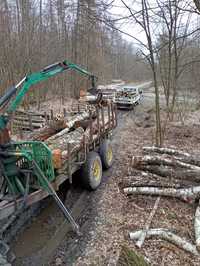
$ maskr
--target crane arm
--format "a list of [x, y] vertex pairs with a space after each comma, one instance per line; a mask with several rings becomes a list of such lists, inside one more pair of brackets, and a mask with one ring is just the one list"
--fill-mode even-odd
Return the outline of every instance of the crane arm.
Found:
[[[84, 75], [89, 77], [91, 80], [92, 85], [92, 89], [95, 89], [95, 82], [98, 78], [93, 74], [84, 69], [77, 65], [66, 60], [65, 61], [56, 63], [48, 66], [43, 69], [43, 70], [31, 74], [22, 79], [16, 86], [10, 88], [10, 89], [0, 100], [0, 107], [9, 101], [14, 94], [17, 93], [16, 96], [13, 101], [9, 104], [5, 113], [6, 114], [0, 115], [0, 129], [4, 129], [5, 128], [10, 116], [17, 108], [21, 103], [25, 95], [29, 90], [31, 86], [40, 82], [46, 80], [51, 77], [63, 72], [66, 70], [74, 70]], [[20, 88], [19, 90], [18, 92], [18, 88]]]

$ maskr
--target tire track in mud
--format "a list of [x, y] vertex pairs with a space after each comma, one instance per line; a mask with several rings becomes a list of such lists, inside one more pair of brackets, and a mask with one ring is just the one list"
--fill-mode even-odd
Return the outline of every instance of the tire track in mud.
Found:
[[[88, 229], [92, 220], [90, 214], [94, 206], [90, 206], [91, 199], [95, 192], [89, 192], [80, 188], [72, 187], [67, 192], [65, 203], [68, 208], [72, 209], [72, 213], [80, 225], [84, 235], [80, 238], [72, 232], [70, 224], [65, 220], [60, 211], [53, 201], [48, 199], [50, 201], [47, 205], [45, 209], [41, 211], [41, 213], [34, 218], [29, 227], [24, 230], [17, 238], [14, 242], [11, 247], [16, 254], [16, 260], [13, 265], [17, 266], [28, 265], [48, 265], [56, 253], [63, 241], [65, 241], [65, 246], [68, 245], [66, 256], [70, 257], [67, 265], [71, 265], [82, 252], [84, 252], [85, 243], [89, 241], [87, 234]], [[113, 139], [112, 139], [114, 154], [117, 154], [119, 146], [119, 142], [124, 141], [121, 133], [128, 117], [132, 117], [135, 111], [118, 111], [118, 125], [113, 134]], [[112, 174], [112, 168], [103, 173], [103, 184]], [[95, 213], [91, 214], [95, 219]]]
[[[57, 206], [52, 199], [46, 199], [49, 200], [49, 204], [46, 204], [46, 208], [41, 211], [41, 213], [34, 218], [29, 227], [25, 228], [25, 230], [21, 233], [19, 235], [11, 246], [12, 249], [16, 255], [16, 259], [13, 265], [19, 266], [26, 265], [38, 265], [45, 265], [52, 257], [59, 245], [69, 232], [73, 237], [77, 238], [76, 234], [72, 230], [71, 226], [66, 220], [62, 214]], [[89, 192], [84, 190], [79, 187], [72, 187], [67, 191], [67, 195], [64, 201], [66, 206], [72, 211], [72, 215], [73, 215], [77, 221], [86, 207], [87, 199]]]
[[56, 255], [49, 265], [55, 265], [56, 258], [63, 258], [64, 264], [62, 265], [76, 265], [77, 258], [83, 256], [87, 250], [87, 246], [95, 232], [96, 223], [98, 223], [98, 212], [96, 209], [96, 203], [98, 206], [98, 202], [102, 201], [102, 199], [107, 181], [110, 178], [115, 175], [116, 170], [118, 167], [118, 160], [117, 156], [120, 145], [119, 145], [123, 140], [123, 134], [120, 134], [123, 132], [126, 125], [127, 118], [133, 116], [133, 111], [126, 112], [122, 111], [119, 111], [118, 116], [118, 124], [117, 128], [113, 132], [112, 141], [114, 154], [116, 154], [114, 161], [113, 167], [103, 173], [103, 181], [101, 187], [95, 192], [91, 192], [95, 194], [90, 195], [90, 206], [89, 210], [86, 210], [84, 214], [83, 223], [81, 220], [81, 231], [83, 232], [83, 236], [79, 239], [70, 240], [67, 235], [63, 244], [62, 242], [59, 248], [59, 251], [57, 251]]

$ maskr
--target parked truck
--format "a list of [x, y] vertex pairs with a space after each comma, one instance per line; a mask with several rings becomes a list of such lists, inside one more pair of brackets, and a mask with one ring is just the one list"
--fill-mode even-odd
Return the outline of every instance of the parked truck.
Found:
[[114, 97], [114, 102], [117, 106], [117, 108], [122, 109], [133, 109], [135, 105], [139, 104], [141, 100], [142, 96], [142, 89], [137, 87], [129, 86], [123, 86], [117, 90]]

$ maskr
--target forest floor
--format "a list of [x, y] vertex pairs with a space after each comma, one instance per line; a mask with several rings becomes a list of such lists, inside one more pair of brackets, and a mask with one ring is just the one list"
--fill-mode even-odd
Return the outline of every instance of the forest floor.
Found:
[[[118, 261], [122, 247], [126, 246], [140, 253], [146, 258], [150, 265], [174, 265], [200, 265], [200, 258], [197, 258], [169, 243], [158, 238], [147, 239], [141, 249], [137, 248], [129, 238], [127, 233], [143, 228], [156, 199], [150, 196], [135, 196], [127, 197], [122, 193], [121, 188], [124, 181], [128, 179], [134, 182], [140, 181], [148, 183], [149, 179], [153, 177], [130, 168], [130, 160], [133, 155], [141, 154], [143, 145], [153, 145], [154, 127], [153, 94], [148, 91], [144, 96], [142, 104], [136, 107], [134, 111], [126, 112], [119, 111], [119, 123], [118, 127], [114, 133], [113, 142], [115, 157], [115, 161], [113, 167], [105, 175], [103, 184], [91, 197], [89, 206], [86, 212], [82, 229], [83, 236], [75, 241], [75, 244], [69, 245], [69, 240], [64, 240], [50, 264], [51, 265], [74, 265], [78, 266], [87, 265], [121, 265]], [[194, 238], [193, 219], [195, 210], [195, 206], [184, 203], [174, 198], [161, 198], [160, 204], [152, 223], [151, 228], [157, 228], [162, 227], [174, 230], [181, 236], [194, 243]], [[198, 111], [189, 116], [184, 126], [178, 122], [169, 123], [166, 128], [165, 137], [165, 145], [168, 147], [177, 147], [185, 151], [192, 152], [199, 152], [200, 144]]]
[[[59, 245], [55, 253], [50, 256], [47, 265], [73, 265], [77, 266], [88, 265], [97, 265], [101, 266], [112, 265], [121, 265], [118, 261], [122, 247], [126, 246], [141, 254], [146, 258], [150, 265], [200, 265], [200, 258], [196, 258], [173, 245], [165, 241], [156, 238], [145, 240], [143, 247], [139, 249], [135, 246], [134, 242], [129, 239], [128, 232], [142, 229], [155, 202], [155, 197], [147, 196], [136, 196], [126, 197], [122, 192], [121, 188], [124, 182], [128, 179], [134, 182], [148, 182], [152, 176], [135, 170], [130, 167], [131, 156], [142, 154], [142, 146], [152, 145], [155, 132], [154, 123], [153, 92], [150, 90], [144, 93], [143, 102], [132, 111], [119, 111], [118, 118], [118, 126], [115, 130], [113, 136], [113, 145], [115, 157], [113, 167], [104, 173], [103, 182], [98, 191], [86, 193], [84, 211], [78, 221], [81, 226], [82, 236], [78, 237], [72, 233], [68, 233]], [[193, 217], [194, 217], [195, 206], [184, 203], [176, 199], [168, 198], [161, 198], [158, 209], [150, 227], [154, 228], [161, 227], [173, 229], [180, 235], [194, 243]], [[61, 214], [50, 205], [50, 207], [42, 213], [43, 217], [38, 221], [32, 224], [28, 233], [18, 238], [18, 245], [14, 245], [14, 249], [18, 252], [18, 257], [24, 257], [25, 259], [17, 261], [16, 265], [43, 265], [37, 258], [37, 253], [33, 256], [33, 249], [27, 250], [26, 244], [27, 240], [38, 249], [45, 245], [49, 239], [46, 232], [48, 227], [48, 234], [52, 235], [51, 229], [56, 226], [54, 222], [56, 216], [58, 225], [64, 220]], [[178, 122], [168, 123], [166, 127], [165, 136], [165, 146], [170, 147], [177, 147], [182, 150], [197, 153], [200, 147], [199, 122], [199, 110], [190, 114], [187, 118], [184, 126]], [[70, 202], [76, 197], [76, 193], [67, 204], [70, 208]]]

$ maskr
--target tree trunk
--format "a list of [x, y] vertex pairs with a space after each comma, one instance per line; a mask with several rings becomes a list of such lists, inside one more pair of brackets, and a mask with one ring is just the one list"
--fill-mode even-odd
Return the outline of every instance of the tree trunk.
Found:
[[137, 245], [140, 249], [141, 248], [144, 242], [148, 231], [151, 224], [153, 218], [155, 214], [158, 207], [160, 201], [160, 197], [158, 197], [155, 202], [154, 206], [149, 216], [147, 221], [141, 234], [136, 243], [136, 247]]
[[179, 167], [196, 171], [200, 171], [200, 167], [198, 166], [183, 162], [178, 160], [174, 158], [168, 158], [161, 156], [153, 155], [155, 156], [150, 155], [147, 155], [143, 156], [134, 156], [132, 159], [132, 166], [140, 169], [141, 166], [146, 165], [163, 165], [175, 167]]
[[[191, 182], [196, 182], [197, 184], [200, 180], [200, 171], [198, 170], [193, 170], [177, 167], [173, 169], [173, 168], [167, 166], [159, 165], [141, 165], [136, 169], [144, 170], [142, 171], [147, 171], [153, 174], [164, 177], [168, 177], [170, 180], [175, 178], [176, 179], [180, 179], [181, 181], [188, 181], [188, 184], [191, 184]], [[184, 182], [180, 182], [182, 183]]]
[[[180, 248], [196, 256], [199, 256], [199, 254], [197, 250], [195, 245], [192, 244], [186, 240], [171, 232], [167, 229], [159, 228], [155, 228], [157, 229], [152, 229], [148, 230], [147, 235], [147, 237], [158, 236], [165, 240], [169, 241], [169, 242], [174, 244]], [[140, 236], [143, 231], [144, 230], [137, 230], [139, 231], [129, 233], [130, 239], [135, 240], [137, 240]]]
[[198, 166], [200, 167], [200, 156], [198, 155], [192, 155], [188, 153], [174, 149], [166, 148], [153, 147], [155, 146], [151, 147], [143, 147], [143, 151], [146, 153], [150, 153], [153, 152], [161, 154], [165, 154], [175, 156], [174, 159], [177, 160], [182, 161], [182, 162]]
[[195, 214], [194, 223], [195, 236], [196, 246], [199, 252], [200, 250], [200, 201], [199, 201], [197, 206]]
[[128, 187], [123, 189], [123, 190], [126, 195], [130, 195], [134, 194], [135, 195], [139, 194], [156, 196], [160, 196], [175, 197], [187, 202], [192, 202], [200, 196], [200, 186], [196, 186], [187, 188], [176, 188], [178, 189], [173, 188], [153, 187], [142, 186], [140, 187]]
[[143, 147], [143, 151], [148, 153], [153, 152], [162, 154], [166, 154], [174, 156], [188, 157], [192, 156], [189, 153], [183, 152], [179, 150], [175, 149], [162, 147], [163, 148], [159, 147], [153, 146], [152, 147], [146, 146], [147, 147]]

